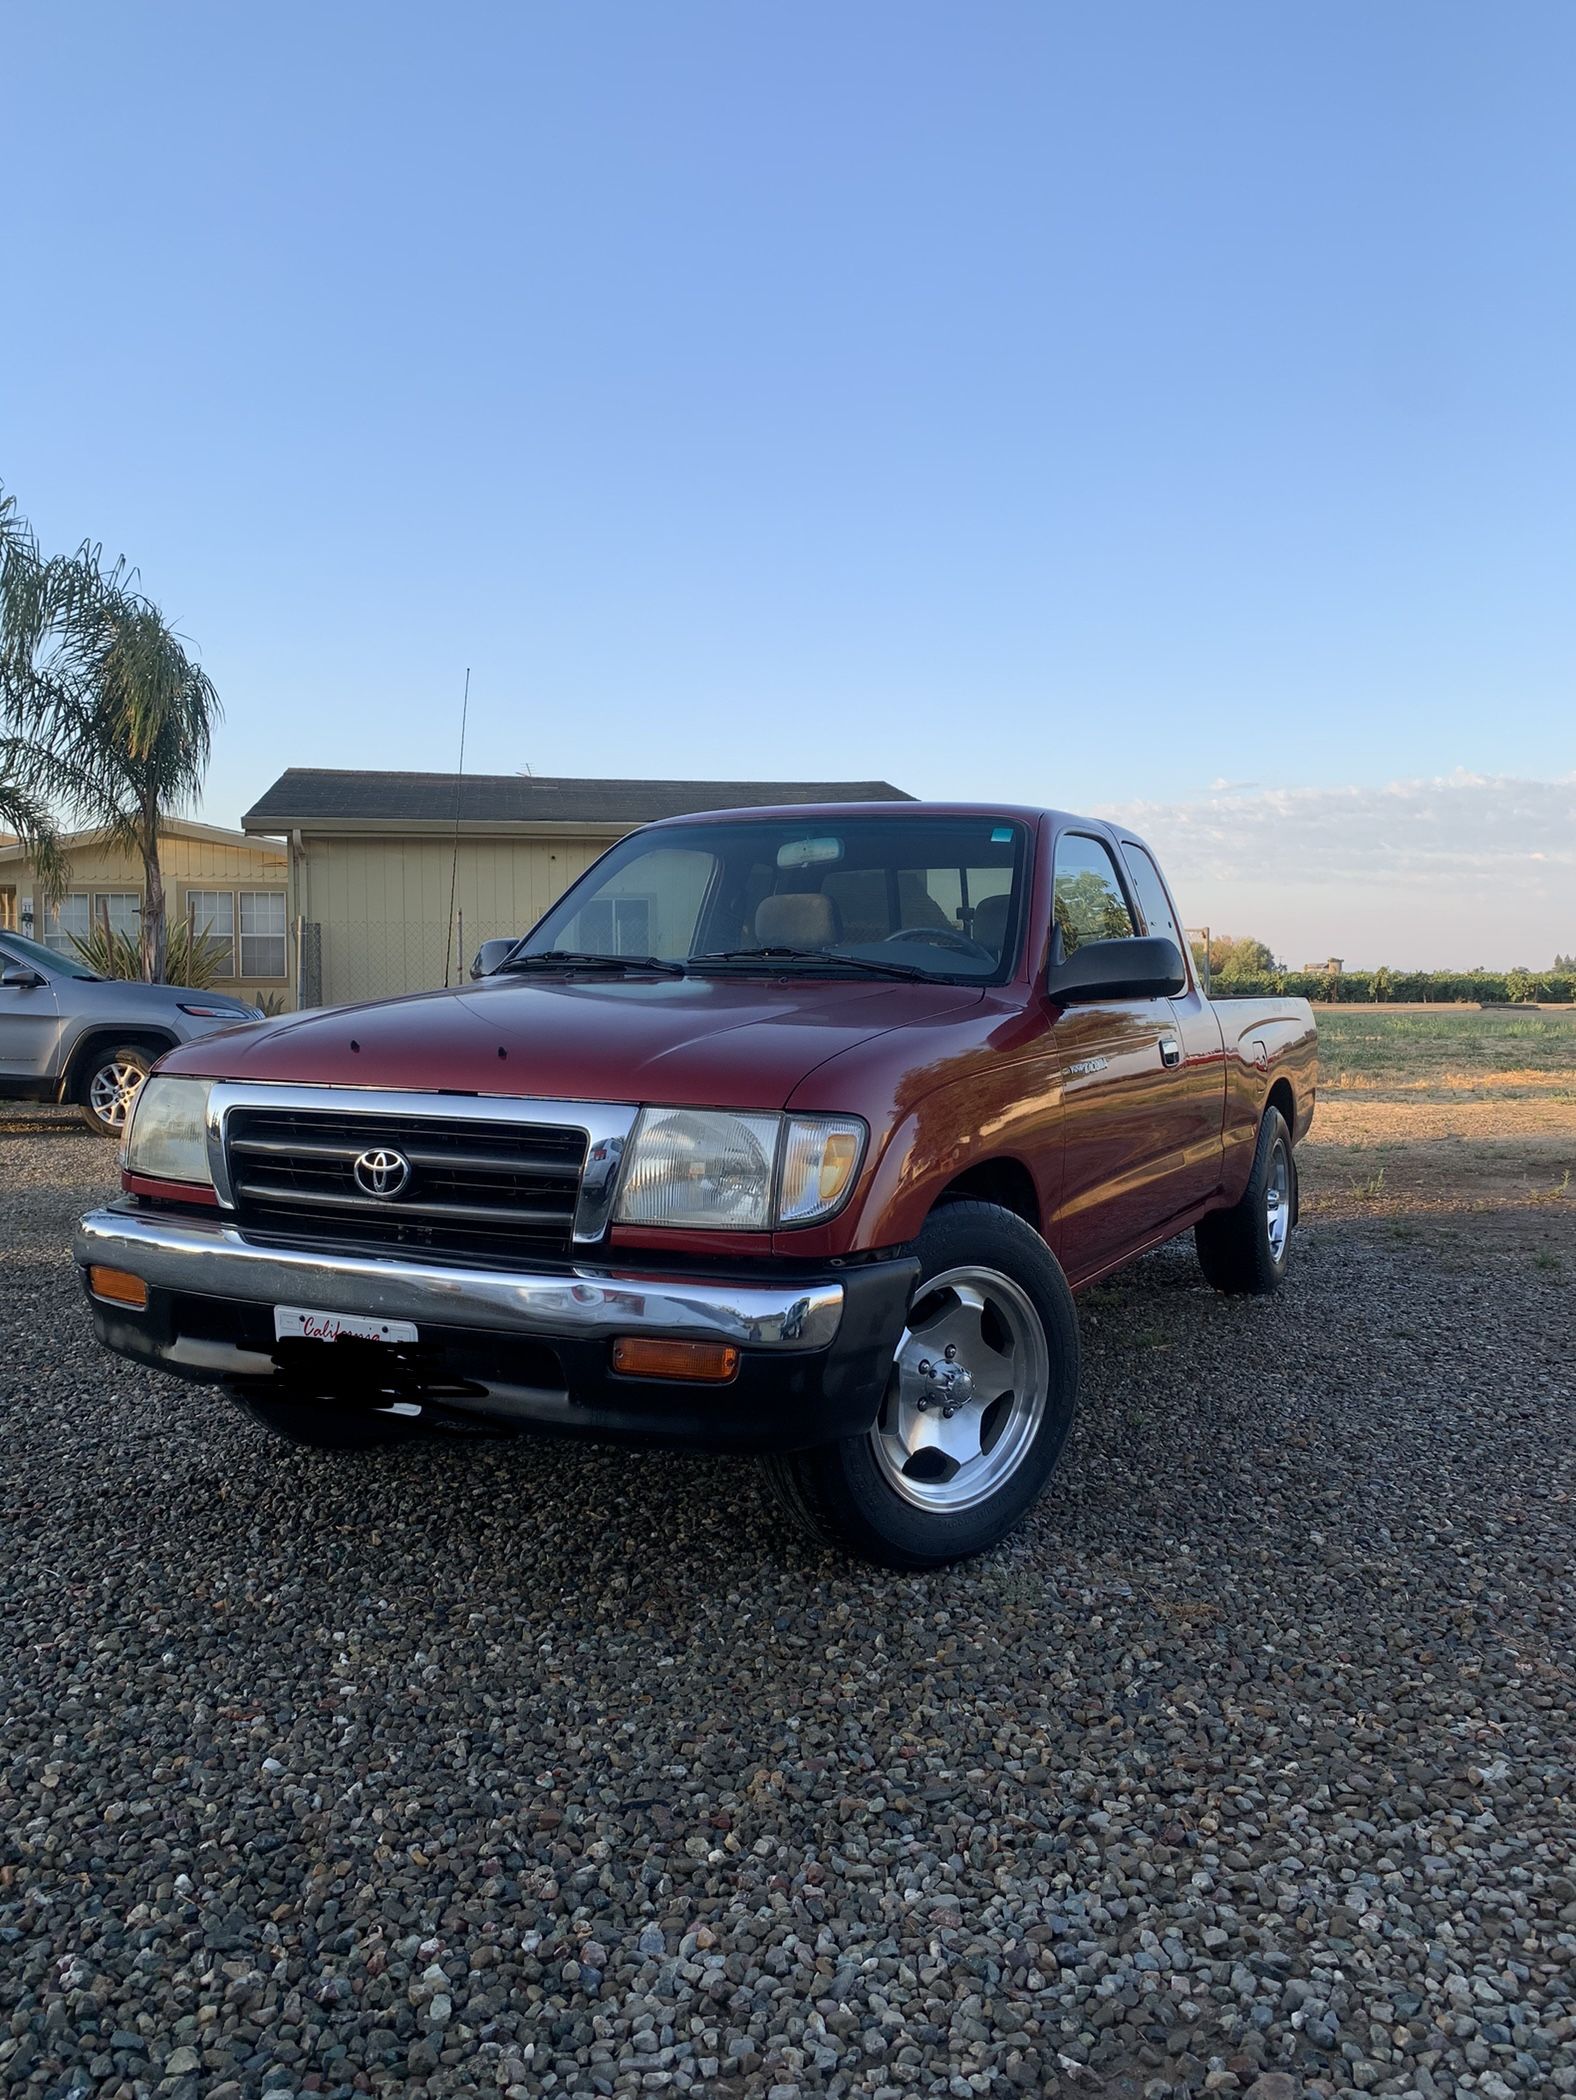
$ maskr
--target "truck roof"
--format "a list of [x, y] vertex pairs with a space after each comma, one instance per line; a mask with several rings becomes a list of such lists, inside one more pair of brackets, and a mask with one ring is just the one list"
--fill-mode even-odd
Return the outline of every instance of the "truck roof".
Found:
[[909, 800], [902, 802], [880, 801], [728, 807], [687, 813], [657, 820], [663, 828], [703, 823], [723, 818], [740, 821], [801, 821], [823, 815], [832, 820], [863, 816], [916, 820], [941, 816], [1018, 821], [1033, 824], [1058, 813], [1031, 806], [991, 802], [964, 802]]

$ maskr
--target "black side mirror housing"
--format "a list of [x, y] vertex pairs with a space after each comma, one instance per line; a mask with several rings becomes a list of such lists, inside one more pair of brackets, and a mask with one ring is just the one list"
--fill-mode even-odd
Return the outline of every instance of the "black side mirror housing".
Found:
[[48, 982], [40, 973], [27, 964], [13, 964], [5, 968], [0, 974], [0, 987], [23, 990], [41, 988]]
[[1072, 954], [1052, 963], [1047, 976], [1047, 995], [1056, 1003], [1066, 1005], [1113, 999], [1161, 998], [1177, 994], [1187, 987], [1186, 969], [1178, 946], [1166, 936], [1112, 939], [1083, 943]]
[[489, 938], [482, 943], [470, 967], [470, 978], [477, 981], [494, 973], [505, 958], [518, 944], [519, 936]]

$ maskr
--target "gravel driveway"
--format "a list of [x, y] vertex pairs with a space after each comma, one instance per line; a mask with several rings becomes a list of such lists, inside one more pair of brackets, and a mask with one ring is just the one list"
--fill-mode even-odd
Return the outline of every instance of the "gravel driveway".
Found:
[[748, 1466], [542, 1443], [442, 1442], [369, 1457], [305, 1455], [271, 1443], [212, 1396], [137, 1372], [94, 1346], [63, 1248], [72, 1220], [112, 1174], [102, 1143], [20, 1116], [0, 1124], [6, 1479], [0, 1633], [0, 2082], [10, 2094], [498, 2093], [933, 2094], [1523, 2094], [1576, 2093], [1576, 1809], [1572, 1809], [1572, 1234], [1568, 1209], [1527, 1235], [1503, 1219], [1375, 1223], [1322, 1212], [1297, 1240], [1291, 1285], [1272, 1303], [1224, 1302], [1203, 1288], [1187, 1249], [1167, 1250], [1086, 1303], [1086, 1405], [1065, 1471], [1026, 1535], [985, 1562], [911, 1579], [809, 1555], [773, 1514]]

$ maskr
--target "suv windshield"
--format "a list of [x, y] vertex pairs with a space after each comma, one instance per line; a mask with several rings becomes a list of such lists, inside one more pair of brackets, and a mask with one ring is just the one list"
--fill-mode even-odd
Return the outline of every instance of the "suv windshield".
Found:
[[638, 832], [619, 844], [558, 902], [504, 966], [517, 968], [526, 957], [577, 956], [589, 966], [600, 958], [678, 964], [699, 975], [808, 969], [986, 983], [1005, 981], [1016, 959], [1027, 854], [1023, 825], [986, 817], [894, 815], [702, 821]]
[[30, 939], [5, 930], [0, 932], [0, 951], [18, 962], [28, 963], [51, 975], [96, 981], [95, 973], [83, 964]]

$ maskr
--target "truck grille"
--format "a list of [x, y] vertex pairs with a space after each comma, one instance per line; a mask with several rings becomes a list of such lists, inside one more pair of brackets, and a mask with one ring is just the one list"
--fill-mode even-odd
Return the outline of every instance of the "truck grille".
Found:
[[[534, 1258], [569, 1255], [587, 1137], [581, 1129], [476, 1119], [237, 1106], [227, 1117], [227, 1150], [238, 1224], [281, 1237], [499, 1257], [515, 1249]], [[356, 1162], [368, 1153], [397, 1154], [410, 1171], [398, 1190], [382, 1197], [357, 1184]]]

